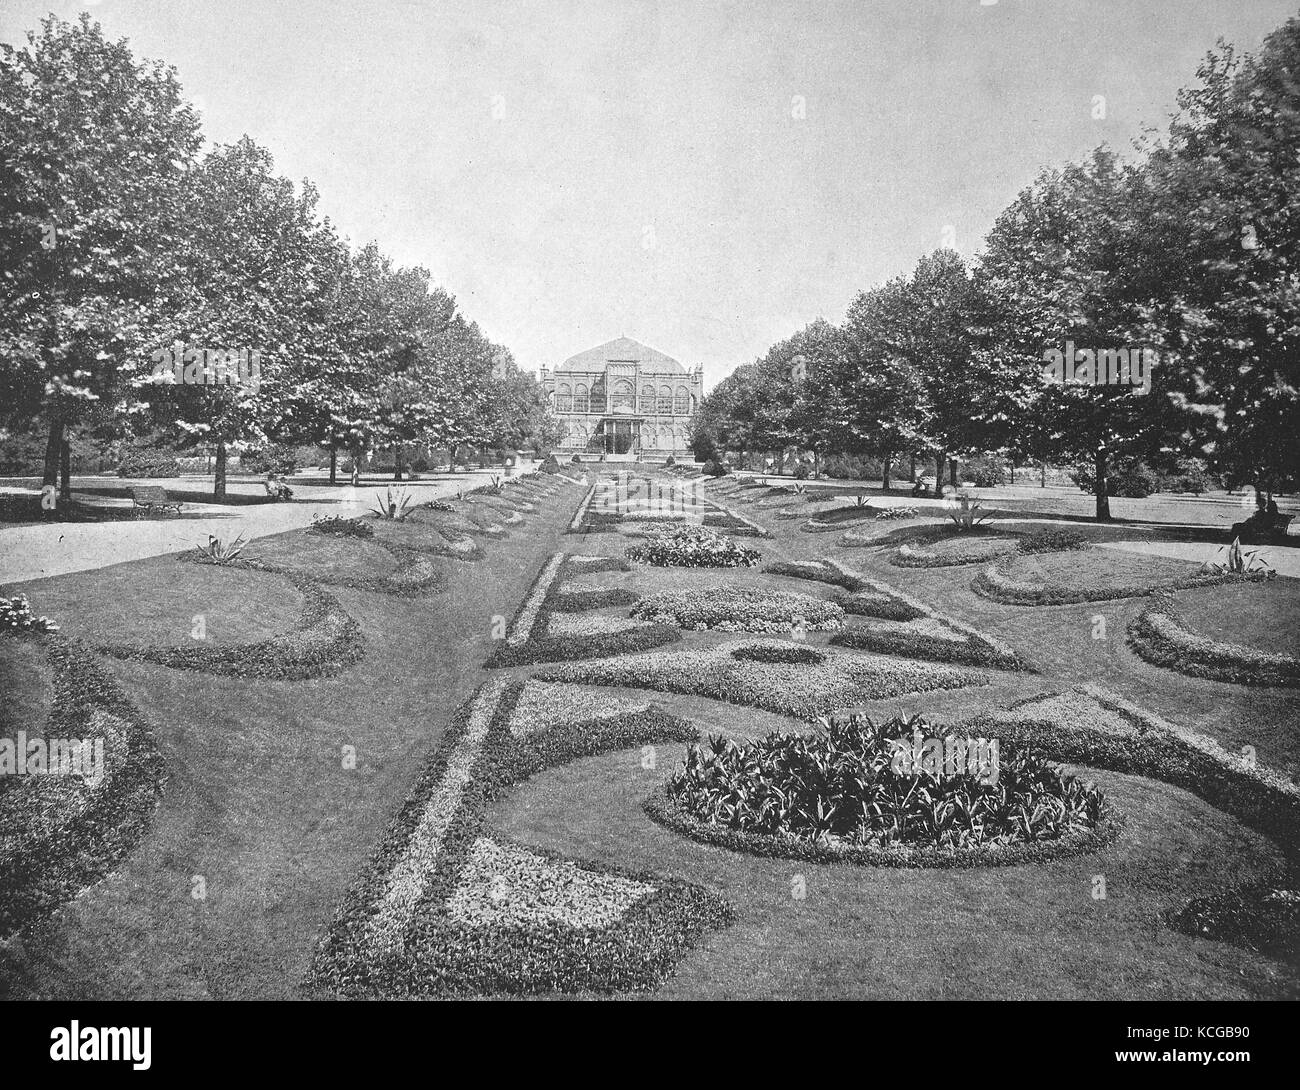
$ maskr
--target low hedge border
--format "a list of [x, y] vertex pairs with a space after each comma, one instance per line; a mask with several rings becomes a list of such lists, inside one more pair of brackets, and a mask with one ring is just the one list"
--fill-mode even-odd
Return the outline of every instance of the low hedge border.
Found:
[[[611, 569], [591, 564], [575, 564], [570, 558], [557, 555], [561, 562], [544, 565], [525, 596], [506, 639], [498, 642], [484, 666], [490, 669], [595, 658], [632, 651], [645, 650], [679, 640], [680, 632], [674, 627], [657, 624], [630, 629], [625, 632], [567, 636], [545, 635], [551, 613], [584, 611], [557, 608], [567, 594], [562, 589], [564, 581], [571, 575]], [[517, 636], [526, 617], [528, 626], [526, 635]]]
[[864, 584], [861, 579], [845, 572], [831, 569], [823, 561], [777, 561], [768, 564], [762, 569], [763, 573], [826, 583], [853, 592], [861, 590]]
[[1300, 657], [1281, 653], [1272, 653], [1245, 646], [1216, 641], [1189, 628], [1172, 598], [1161, 596], [1138, 615], [1128, 626], [1127, 641], [1135, 653], [1148, 662], [1189, 676], [1244, 685], [1300, 687]]
[[1268, 572], [1241, 574], [1234, 573], [1200, 574], [1152, 586], [1132, 584], [1109, 587], [1087, 587], [1057, 583], [1031, 583], [1008, 576], [1006, 568], [1010, 558], [1005, 558], [982, 571], [972, 580], [971, 589], [983, 597], [1002, 604], [1033, 606], [1064, 605], [1150, 596], [1182, 589], [1221, 585], [1233, 582], [1263, 582], [1272, 575]]
[[[449, 919], [444, 906], [454, 893], [470, 847], [483, 833], [488, 806], [511, 788], [540, 771], [587, 756], [650, 744], [697, 740], [699, 734], [689, 723], [654, 708], [515, 739], [508, 725], [524, 683], [508, 684], [495, 710], [471, 777], [449, 822], [407, 934], [390, 950], [375, 950], [366, 932], [390, 875], [405, 852], [429, 802], [467, 730], [473, 698], [458, 710], [436, 750], [429, 757], [360, 880], [352, 887], [318, 947], [303, 987], [308, 995], [324, 993], [352, 998], [647, 991], [669, 976], [684, 953], [703, 933], [727, 925], [735, 912], [723, 899], [684, 881], [581, 861], [582, 869], [658, 886], [611, 925], [575, 928], [560, 925], [467, 927]], [[520, 845], [545, 860], [561, 860], [558, 854]]]
[[101, 644], [95, 649], [108, 656], [224, 676], [292, 681], [332, 676], [360, 661], [364, 654], [364, 641], [359, 624], [309, 577], [287, 571], [284, 575], [303, 594], [305, 601], [294, 631], [249, 644], [231, 646], [155, 647], [125, 644]]
[[[887, 596], [892, 600], [938, 622], [953, 631], [964, 635], [972, 653], [988, 660], [986, 664], [999, 669], [1014, 670], [1033, 673], [1037, 672], [1025, 658], [1007, 644], [911, 596], [891, 585], [871, 579], [863, 574], [847, 568], [832, 558], [823, 558], [823, 563], [843, 577], [855, 579], [862, 589]], [[937, 645], [946, 641], [934, 640]], [[937, 653], [943, 654], [943, 649], [938, 649]], [[927, 657], [928, 650], [920, 657]]]
[[852, 649], [908, 658], [1002, 670], [1033, 672], [1019, 656], [1000, 653], [985, 638], [968, 636], [959, 642], [928, 635], [875, 629], [860, 625], [845, 629], [831, 637], [829, 643]]
[[37, 849], [0, 859], [0, 938], [21, 931], [114, 870], [143, 836], [165, 786], [165, 765], [151, 730], [141, 714], [83, 644], [58, 633], [32, 633], [0, 637], [38, 641], [53, 672], [53, 700], [46, 730], [47, 737], [86, 738], [86, 721], [98, 712], [112, 717], [128, 747], [126, 757], [95, 791], [94, 802], [62, 828], [56, 842], [42, 842]]
[[[890, 555], [889, 562], [896, 567], [918, 569], [956, 567], [988, 562], [1001, 554], [991, 554], [986, 551], [950, 551], [942, 554], [932, 551], [929, 546], [959, 536], [946, 531], [924, 535], [913, 542], [903, 543]], [[1004, 552], [1008, 554], [1019, 551], [1015, 539], [1004, 542]], [[977, 531], [972, 540], [1000, 536], [991, 534], [981, 534]]]
[[1085, 696], [1133, 728], [1130, 734], [1082, 724], [1062, 726], [1049, 719], [1035, 720], [1030, 713], [1034, 704], [1061, 693], [1042, 694], [1016, 702], [1002, 712], [982, 716], [964, 725], [965, 730], [992, 732], [1010, 744], [1032, 746], [1046, 752], [1052, 759], [1154, 778], [1189, 791], [1273, 839], [1295, 862], [1300, 851], [1300, 787], [1282, 774], [1225, 750], [1215, 739], [1152, 715], [1117, 695], [1090, 683], [1065, 690]]
[[595, 609], [635, 604], [641, 596], [624, 588], [608, 588], [576, 591], [560, 589], [551, 603], [551, 610], [557, 612], [583, 612]]
[[1012, 844], [1004, 847], [983, 846], [962, 851], [935, 847], [902, 846], [893, 848], [818, 842], [731, 829], [704, 822], [682, 808], [662, 785], [645, 803], [643, 809], [655, 823], [702, 843], [760, 857], [788, 858], [806, 862], [900, 868], [974, 868], [1046, 863], [1096, 852], [1116, 840], [1126, 823], [1116, 811], [1096, 829], [1074, 831], [1056, 840]]

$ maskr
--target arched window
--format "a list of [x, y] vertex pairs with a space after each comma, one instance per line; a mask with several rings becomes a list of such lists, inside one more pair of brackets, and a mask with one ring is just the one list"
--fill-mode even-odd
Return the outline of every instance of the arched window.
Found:
[[575, 392], [573, 406], [573, 411], [585, 413], [589, 410], [588, 389], [585, 384], [577, 384]]
[[644, 384], [641, 391], [640, 406], [639, 411], [643, 414], [652, 414], [655, 410], [655, 393], [653, 385], [649, 384]]
[[572, 411], [572, 403], [573, 401], [571, 387], [567, 384], [562, 384], [557, 388], [556, 395], [556, 410], [559, 412], [567, 412]]
[[611, 402], [610, 407], [611, 411], [625, 410], [630, 411], [635, 411], [635, 389], [633, 383], [626, 379], [620, 379], [614, 383], [611, 393]]
[[670, 387], [664, 385], [660, 387], [657, 404], [657, 412], [662, 415], [670, 415], [672, 412], [672, 392]]
[[687, 388], [679, 386], [676, 391], [673, 410], [675, 415], [686, 416], [689, 411], [690, 394]]

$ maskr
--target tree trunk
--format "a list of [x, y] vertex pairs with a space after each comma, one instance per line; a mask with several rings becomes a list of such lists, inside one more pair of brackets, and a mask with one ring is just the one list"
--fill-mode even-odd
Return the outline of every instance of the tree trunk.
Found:
[[1040, 462], [1040, 488], [1046, 488], [1046, 462]]
[[890, 485], [890, 480], [892, 456], [892, 452], [887, 452], [883, 460], [882, 479], [882, 491], [888, 492]]
[[394, 449], [394, 463], [395, 461], [393, 480], [398, 482], [402, 481], [402, 463], [403, 447], [399, 445]]
[[910, 480], [914, 482], [916, 478], [916, 456], [914, 452], [910, 456]]
[[1100, 442], [1097, 447], [1094, 455], [1095, 516], [1098, 521], [1109, 521], [1111, 517], [1109, 503], [1107, 476], [1107, 468], [1108, 454], [1105, 442]]
[[331, 445], [330, 450], [330, 475], [329, 480], [332, 485], [337, 483], [337, 445]]
[[56, 407], [50, 419], [44, 463], [42, 486], [58, 486], [59, 461], [63, 442], [64, 428], [63, 420]]
[[946, 452], [939, 452], [935, 457], [936, 468], [934, 488], [936, 497], [942, 496], [944, 472], [947, 460]]
[[955, 491], [959, 485], [958, 476], [958, 460], [955, 458], [949, 460], [950, 483]]
[[70, 476], [70, 439], [65, 436], [61, 442], [60, 460], [61, 482], [59, 494], [61, 503], [68, 504], [71, 499]]
[[224, 439], [218, 438], [216, 445], [216, 459], [214, 481], [214, 499], [219, 502], [225, 500], [227, 492], [227, 449]]
[[352, 456], [351, 486], [355, 488], [359, 485], [359, 475], [361, 456], [361, 452], [359, 447], [354, 447], [351, 452]]

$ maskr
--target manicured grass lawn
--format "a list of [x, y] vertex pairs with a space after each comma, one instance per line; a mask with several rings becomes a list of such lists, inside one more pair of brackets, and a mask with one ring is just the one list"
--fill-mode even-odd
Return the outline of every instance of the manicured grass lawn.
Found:
[[1238, 644], [1272, 652], [1300, 653], [1300, 633], [1296, 626], [1296, 619], [1300, 614], [1300, 582], [1290, 579], [1275, 579], [1266, 583], [1193, 589], [1176, 593], [1175, 599], [1188, 625], [1197, 632], [1217, 641]]
[[18, 585], [4, 593], [27, 592], [35, 612], [49, 616], [67, 634], [95, 643], [127, 643], [169, 647], [192, 642], [195, 618], [202, 615], [205, 639], [217, 644], [242, 644], [258, 641], [293, 629], [303, 602], [301, 593], [283, 576], [244, 569], [180, 562], [172, 555]]
[[304, 531], [292, 531], [287, 533], [259, 539], [245, 551], [251, 557], [323, 579], [355, 579], [392, 574], [398, 565], [391, 554], [374, 542], [350, 537], [335, 537]]
[[1091, 548], [1054, 553], [1017, 556], [1008, 563], [1008, 572], [1011, 578], [1073, 585], [1079, 584], [1109, 588], [1127, 586], [1152, 587], [1195, 575], [1201, 565], [1175, 559]]
[[[721, 893], [738, 908], [734, 926], [707, 937], [657, 993], [656, 998], [820, 999], [1013, 998], [1245, 998], [1272, 993], [1286, 979], [1276, 962], [1221, 944], [1204, 943], [1152, 925], [1161, 907], [1276, 870], [1281, 861], [1277, 846], [1189, 794], [1155, 781], [1101, 772], [1092, 777], [1126, 810], [1136, 830], [1102, 853], [1046, 865], [964, 871], [909, 871], [760, 859], [698, 844], [649, 822], [639, 805], [685, 751], [680, 747], [660, 747], [656, 770], [643, 769], [639, 750], [596, 757], [541, 774], [498, 805], [491, 818], [506, 835], [576, 857], [675, 874]], [[1092, 899], [1093, 877], [1106, 876], [1107, 900]], [[807, 895], [796, 901], [791, 883], [801, 874]]]

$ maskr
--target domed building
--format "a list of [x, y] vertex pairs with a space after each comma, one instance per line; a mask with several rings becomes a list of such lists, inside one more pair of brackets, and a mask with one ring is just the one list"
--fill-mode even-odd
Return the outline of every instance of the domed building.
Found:
[[571, 356], [552, 371], [543, 366], [539, 378], [565, 434], [556, 449], [557, 455], [590, 454], [617, 458], [657, 460], [690, 455], [690, 426], [703, 394], [703, 365], [689, 371], [674, 358], [629, 338], [622, 337]]

